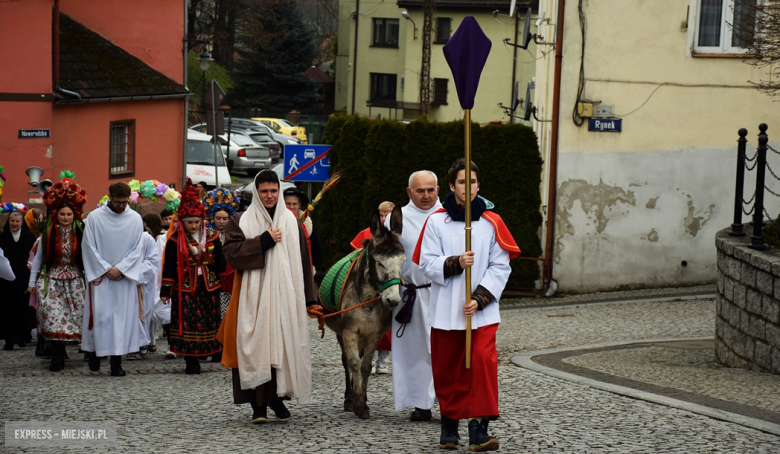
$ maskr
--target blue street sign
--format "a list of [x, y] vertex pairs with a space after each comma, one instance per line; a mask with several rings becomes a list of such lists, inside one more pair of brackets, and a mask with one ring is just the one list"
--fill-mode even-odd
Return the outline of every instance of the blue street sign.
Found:
[[285, 181], [298, 182], [325, 182], [330, 177], [329, 172], [329, 164], [327, 153], [331, 148], [331, 145], [286, 145], [284, 151], [284, 177]]
[[50, 129], [20, 129], [18, 132], [18, 139], [29, 138], [50, 138]]
[[590, 118], [588, 128], [589, 131], [606, 132], [622, 132], [622, 119]]

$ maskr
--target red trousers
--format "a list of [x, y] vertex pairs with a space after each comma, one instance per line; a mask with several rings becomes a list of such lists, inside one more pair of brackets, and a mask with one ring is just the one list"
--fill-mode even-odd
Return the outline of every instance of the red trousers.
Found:
[[391, 351], [391, 332], [389, 331], [384, 334], [379, 343], [376, 349], [377, 350], [382, 350]]
[[471, 369], [465, 369], [465, 330], [455, 330], [451, 331], [431, 329], [431, 351], [433, 376], [435, 392], [439, 402], [441, 415], [451, 419], [465, 419], [473, 417], [487, 417], [491, 420], [498, 419], [498, 384], [496, 338], [498, 323], [472, 330], [472, 342]]

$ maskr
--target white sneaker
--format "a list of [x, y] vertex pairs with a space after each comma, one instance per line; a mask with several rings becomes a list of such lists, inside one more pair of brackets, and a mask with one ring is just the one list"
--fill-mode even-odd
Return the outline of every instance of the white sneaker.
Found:
[[380, 362], [379, 361], [375, 369], [377, 374], [389, 374], [390, 372], [389, 368], [387, 366], [384, 361]]
[[176, 354], [173, 352], [169, 350], [167, 352], [166, 350], [165, 357], [167, 359], [174, 359], [176, 358]]

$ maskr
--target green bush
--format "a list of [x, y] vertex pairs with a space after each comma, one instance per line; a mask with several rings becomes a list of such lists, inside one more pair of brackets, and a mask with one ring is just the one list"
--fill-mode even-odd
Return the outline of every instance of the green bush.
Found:
[[[416, 170], [426, 169], [438, 174], [441, 200], [450, 191], [447, 172], [453, 161], [464, 156], [464, 129], [462, 123], [457, 121], [442, 123], [419, 120], [407, 125], [391, 120], [375, 120], [341, 114], [329, 120], [322, 143], [333, 144], [329, 157], [332, 171], [342, 171], [341, 181], [325, 196], [313, 215], [323, 247], [325, 269], [350, 252], [349, 243], [356, 234], [367, 227], [371, 213], [386, 199], [400, 205], [408, 203], [406, 189], [409, 175]], [[524, 125], [491, 125], [482, 127], [474, 123], [472, 127], [472, 157], [480, 169], [480, 194], [496, 205], [495, 211], [503, 218], [522, 251], [522, 257], [539, 257], [542, 251], [538, 232], [542, 222], [540, 189], [542, 161], [534, 132]], [[530, 287], [539, 274], [534, 262], [515, 259], [511, 263], [513, 272], [508, 285], [514, 287]]]

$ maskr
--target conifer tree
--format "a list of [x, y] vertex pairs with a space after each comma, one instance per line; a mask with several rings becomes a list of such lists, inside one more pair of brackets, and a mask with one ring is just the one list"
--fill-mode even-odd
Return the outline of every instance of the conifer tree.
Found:
[[311, 65], [317, 54], [314, 31], [303, 22], [301, 12], [295, 0], [258, 0], [251, 11], [254, 16], [247, 34], [244, 49], [240, 51], [236, 70], [232, 75], [235, 85], [228, 101], [233, 107], [247, 107], [263, 109], [264, 116], [282, 116], [291, 111], [310, 112], [318, 108], [317, 84], [303, 74]]

